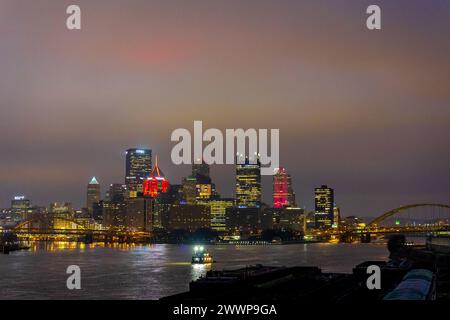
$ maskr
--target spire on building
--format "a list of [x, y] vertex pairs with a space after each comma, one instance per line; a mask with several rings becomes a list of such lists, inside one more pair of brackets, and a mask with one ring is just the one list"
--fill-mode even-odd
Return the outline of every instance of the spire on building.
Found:
[[150, 175], [144, 183], [143, 186], [143, 194], [146, 196], [150, 196], [154, 198], [158, 196], [158, 194], [167, 192], [169, 187], [169, 180], [165, 176], [161, 169], [159, 167], [158, 162], [158, 158], [156, 155], [155, 163]]
[[95, 176], [93, 177], [92, 178], [89, 184], [94, 185], [95, 184], [99, 184]]

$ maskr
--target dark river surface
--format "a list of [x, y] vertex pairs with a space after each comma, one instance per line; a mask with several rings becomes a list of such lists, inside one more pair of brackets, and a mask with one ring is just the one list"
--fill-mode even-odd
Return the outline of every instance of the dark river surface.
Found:
[[[43, 243], [33, 246], [31, 250], [14, 252], [9, 255], [0, 254], [0, 299], [156, 299], [188, 290], [189, 282], [203, 275], [210, 267], [202, 265], [193, 266], [190, 262], [193, 248], [191, 245], [181, 245], [161, 244], [145, 246], [121, 246], [85, 245], [77, 243]], [[353, 266], [367, 260], [387, 260], [388, 251], [385, 243], [352, 244], [312, 243], [307, 244], [252, 246], [218, 245], [206, 247], [218, 263], [213, 264], [214, 269], [233, 269], [258, 264], [281, 266], [319, 266], [325, 272], [351, 273]], [[81, 290], [68, 290], [66, 286], [67, 277], [66, 270], [69, 265], [78, 265], [81, 269]]]

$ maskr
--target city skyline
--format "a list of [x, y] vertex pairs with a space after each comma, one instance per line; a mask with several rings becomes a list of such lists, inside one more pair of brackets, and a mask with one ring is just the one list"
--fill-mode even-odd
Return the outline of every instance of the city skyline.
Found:
[[346, 317], [373, 309], [385, 318], [394, 315], [382, 306], [397, 306], [396, 301], [408, 301], [408, 306], [398, 308], [400, 317], [419, 308], [429, 317], [450, 299], [450, 86], [450, 0], [96, 0], [0, 0], [0, 275], [0, 301], [139, 301], [154, 318], [247, 318], [285, 319], [317, 306], [331, 305], [330, 314], [335, 318], [340, 308]]
[[[118, 186], [128, 187], [126, 191], [129, 196], [133, 197], [137, 197], [136, 189], [145, 196], [150, 196], [149, 188], [145, 183], [155, 177], [154, 171], [157, 170], [158, 178], [161, 173], [158, 163], [158, 155], [156, 155], [156, 161], [152, 165], [152, 156], [153, 150], [149, 148], [138, 148], [134, 147], [125, 150], [125, 168], [124, 181], [120, 182], [119, 181], [108, 183], [99, 182], [95, 175], [88, 179], [86, 198], [84, 200], [84, 205], [76, 205], [76, 209], [86, 209], [91, 210], [94, 203], [107, 198], [111, 188]], [[210, 192], [209, 196], [220, 196], [219, 201], [235, 198], [238, 201], [237, 206], [241, 205], [238, 200], [242, 195], [248, 201], [258, 207], [262, 204], [275, 205], [273, 199], [259, 200], [265, 187], [260, 181], [261, 177], [261, 167], [259, 163], [255, 164], [249, 163], [247, 158], [243, 164], [234, 164], [235, 176], [236, 181], [240, 181], [232, 197], [222, 195], [214, 189], [212, 195]], [[188, 165], [191, 167], [191, 174], [180, 178], [173, 183], [181, 187], [184, 183], [185, 179], [193, 179], [199, 183], [207, 183], [214, 186], [213, 180], [210, 176], [211, 167], [216, 165], [209, 165], [205, 163]], [[295, 193], [291, 186], [291, 178], [289, 174], [289, 190], [292, 194], [289, 195], [289, 202], [285, 202], [287, 207], [296, 207], [295, 197]], [[10, 201], [19, 198], [31, 201], [33, 206], [48, 206], [38, 201], [32, 201], [32, 198], [24, 194], [18, 194], [12, 197]], [[69, 199], [65, 199], [66, 201], [59, 200], [52, 200], [49, 205], [56, 202], [65, 202], [75, 204]], [[281, 167], [275, 170], [279, 175], [281, 173], [286, 174], [285, 168]], [[136, 176], [140, 182], [140, 187], [136, 187]], [[272, 180], [270, 186], [273, 190], [275, 182]], [[250, 200], [245, 197], [251, 196]], [[202, 181], [206, 179], [210, 182]], [[253, 190], [254, 186], [258, 190]], [[4, 209], [8, 207], [0, 207]], [[271, 178], [278, 176], [274, 175]]]
[[[327, 0], [305, 2], [264, 0], [257, 6], [240, 1], [194, 2], [137, 1], [125, 8], [117, 1], [100, 2], [78, 1], [83, 11], [83, 29], [78, 33], [68, 33], [64, 24], [66, 3], [54, 1], [29, 2], [3, 0], [0, 20], [1, 52], [0, 94], [2, 101], [0, 112], [0, 207], [8, 207], [14, 195], [24, 194], [38, 204], [47, 204], [53, 201], [71, 201], [79, 208], [85, 201], [85, 186], [91, 176], [96, 176], [104, 188], [111, 183], [123, 183], [123, 153], [129, 146], [150, 147], [157, 153], [168, 177], [185, 177], [190, 171], [189, 166], [175, 166], [170, 161], [170, 134], [174, 129], [188, 127], [196, 120], [202, 120], [208, 128], [280, 128], [280, 165], [287, 168], [295, 181], [295, 191], [300, 205], [314, 208], [314, 187], [324, 184], [334, 187], [343, 215], [373, 216], [403, 204], [422, 202], [446, 203], [450, 195], [450, 152], [447, 146], [450, 117], [448, 79], [450, 42], [448, 36], [450, 3], [433, 1], [433, 7], [422, 1], [378, 1], [383, 10], [383, 29], [379, 32], [368, 32], [365, 25], [367, 1], [347, 1], [342, 4]], [[213, 167], [211, 174], [219, 192], [225, 197], [233, 196], [233, 166]], [[264, 202], [271, 203], [270, 177], [262, 177]]]

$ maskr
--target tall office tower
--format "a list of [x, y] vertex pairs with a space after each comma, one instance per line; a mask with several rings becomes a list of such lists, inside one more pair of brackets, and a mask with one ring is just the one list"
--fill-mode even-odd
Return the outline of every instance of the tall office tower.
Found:
[[145, 179], [149, 177], [152, 170], [152, 150], [148, 149], [138, 149], [134, 148], [126, 150], [126, 170], [125, 183], [127, 187], [128, 195], [130, 197], [136, 197], [143, 192], [143, 183]]
[[296, 207], [295, 200], [295, 194], [292, 188], [291, 177], [284, 168], [278, 168], [273, 178], [273, 207], [278, 209], [282, 208], [291, 207]]
[[332, 227], [333, 222], [334, 218], [334, 189], [330, 188], [323, 184], [320, 188], [315, 188], [315, 228], [328, 228]]
[[236, 205], [240, 208], [259, 208], [261, 205], [261, 165], [258, 159], [256, 164], [249, 163], [248, 157], [241, 164], [237, 163], [236, 168], [236, 187], [235, 191], [236, 197]]
[[87, 208], [89, 213], [92, 214], [94, 204], [99, 202], [101, 198], [101, 194], [100, 185], [95, 177], [92, 177], [87, 187], [87, 189], [86, 208]]
[[192, 176], [195, 177], [200, 176], [198, 175], [205, 177], [210, 177], [210, 166], [204, 162], [200, 164], [195, 164], [195, 162], [192, 166]]
[[11, 200], [11, 212], [13, 220], [17, 221], [24, 220], [27, 218], [27, 213], [28, 211], [31, 207], [31, 201], [24, 196], [15, 196], [13, 200]]

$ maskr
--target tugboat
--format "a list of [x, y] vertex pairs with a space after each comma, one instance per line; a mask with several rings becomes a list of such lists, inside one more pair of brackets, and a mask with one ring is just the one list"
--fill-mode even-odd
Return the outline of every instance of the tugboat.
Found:
[[209, 253], [205, 251], [203, 246], [195, 246], [194, 249], [194, 253], [192, 256], [192, 264], [209, 264], [213, 263], [213, 261], [212, 257]]

